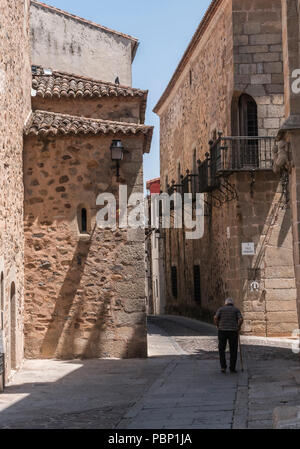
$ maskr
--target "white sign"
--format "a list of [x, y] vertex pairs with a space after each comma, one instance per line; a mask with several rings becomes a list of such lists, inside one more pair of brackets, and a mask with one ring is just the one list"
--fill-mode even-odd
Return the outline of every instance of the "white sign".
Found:
[[258, 282], [256, 281], [255, 281], [251, 283], [251, 292], [253, 292], [258, 291], [260, 286]]
[[242, 255], [246, 256], [251, 255], [255, 255], [255, 246], [253, 242], [249, 242], [251, 243], [242, 243]]
[[231, 237], [230, 227], [227, 227], [227, 239], [230, 239]]

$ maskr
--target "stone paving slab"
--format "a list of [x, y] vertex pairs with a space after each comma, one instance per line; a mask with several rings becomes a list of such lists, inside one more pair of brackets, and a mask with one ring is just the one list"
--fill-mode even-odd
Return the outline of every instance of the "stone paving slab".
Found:
[[34, 360], [26, 361], [21, 371], [17, 373], [0, 398], [0, 428], [51, 428], [162, 429], [254, 429], [273, 428], [273, 410], [289, 407], [293, 412], [290, 421], [283, 412], [278, 412], [278, 429], [289, 425], [296, 426], [300, 402], [299, 363], [288, 347], [277, 348], [274, 341], [271, 348], [267, 345], [244, 344], [245, 372], [234, 375], [220, 373], [217, 348], [216, 330], [211, 326], [179, 317], [175, 319], [162, 317], [149, 320], [149, 358], [140, 360], [96, 360], [80, 361]]

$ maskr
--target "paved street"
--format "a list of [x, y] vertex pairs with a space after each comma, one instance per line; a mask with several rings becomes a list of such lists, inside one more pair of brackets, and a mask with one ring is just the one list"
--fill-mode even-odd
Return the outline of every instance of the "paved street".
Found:
[[279, 342], [275, 340], [243, 338], [243, 344], [246, 369], [244, 373], [222, 375], [219, 370], [216, 333], [212, 326], [189, 319], [172, 317], [151, 317], [148, 322], [149, 336], [149, 358], [145, 360], [103, 360], [69, 361], [41, 360], [25, 361], [22, 370], [14, 376], [13, 380], [0, 397], [0, 428], [85, 428], [128, 429], [149, 428], [159, 429], [272, 428], [272, 418], [274, 407], [300, 405], [299, 362], [286, 341]]

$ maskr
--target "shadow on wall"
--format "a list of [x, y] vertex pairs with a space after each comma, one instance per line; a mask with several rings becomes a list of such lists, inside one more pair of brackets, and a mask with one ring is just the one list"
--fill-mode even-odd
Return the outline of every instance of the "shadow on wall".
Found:
[[78, 293], [86, 261], [91, 245], [91, 240], [83, 241], [79, 240], [75, 249], [72, 261], [69, 268], [58, 296], [52, 317], [51, 322], [45, 335], [41, 349], [41, 358], [50, 358], [54, 356], [63, 356], [67, 358], [73, 357], [73, 347], [74, 337], [79, 324], [81, 308], [84, 298], [84, 291]]
[[[201, 241], [193, 241], [191, 253], [194, 257], [189, 258], [183, 239], [178, 237], [176, 229], [171, 231], [166, 243], [169, 249], [166, 253], [167, 266], [166, 282], [167, 314], [181, 315], [211, 322], [215, 312], [223, 303], [226, 297], [230, 296], [235, 299], [238, 307], [242, 308], [243, 298], [247, 296], [253, 274], [262, 270], [266, 250], [274, 250], [276, 257], [272, 262], [282, 264], [281, 250], [284, 255], [290, 252], [290, 267], [293, 267], [292, 249], [289, 245], [288, 235], [291, 231], [291, 222], [290, 209], [286, 207], [284, 194], [279, 200], [280, 181], [276, 175], [271, 172], [256, 172], [255, 177], [255, 182], [252, 186], [251, 173], [238, 173], [231, 178], [231, 183], [236, 185], [238, 192], [238, 199], [219, 208], [214, 206], [211, 217], [206, 217], [205, 224], [205, 235]], [[256, 258], [252, 256], [241, 257], [241, 242], [254, 242], [263, 244]], [[201, 298], [196, 301], [193, 273], [194, 266], [201, 260], [206, 264], [200, 264], [201, 276]], [[171, 273], [171, 266], [176, 266], [178, 275], [176, 289], [173, 288], [173, 280]], [[260, 295], [255, 293], [251, 297], [251, 301], [260, 301]], [[230, 239], [226, 235], [226, 226], [231, 230]], [[178, 298], [173, 297], [173, 290], [178, 291]], [[251, 187], [254, 191], [251, 197]]]
[[[113, 320], [108, 311], [111, 301], [111, 294], [101, 291], [94, 299], [93, 304], [93, 316], [86, 319], [87, 309], [83, 310], [86, 300], [84, 288], [81, 283], [92, 240], [92, 235], [89, 241], [79, 241], [75, 250], [73, 258], [68, 271], [65, 276], [63, 284], [55, 304], [55, 308], [52, 314], [51, 323], [48, 328], [42, 343], [40, 357], [44, 359], [54, 357], [63, 359], [109, 357], [111, 352], [115, 350], [110, 345], [120, 345], [120, 341], [115, 341], [112, 339], [104, 340], [107, 336], [109, 326]], [[124, 348], [118, 356], [125, 358], [134, 357], [147, 357], [147, 351], [141, 343], [146, 326], [146, 323], [141, 323], [133, 329], [131, 338], [123, 342]], [[88, 329], [80, 329], [80, 326], [85, 326], [89, 323]], [[85, 332], [88, 336], [83, 338], [82, 333]], [[99, 302], [96, 309], [94, 302]], [[101, 296], [101, 301], [98, 297]]]
[[[26, 292], [25, 351], [27, 358], [48, 358], [57, 357], [67, 359], [75, 357], [133, 357], [136, 351], [136, 357], [145, 356], [145, 325], [140, 317], [142, 308], [137, 298], [127, 314], [126, 305], [131, 299], [131, 283], [135, 283], [138, 262], [132, 259], [119, 262], [121, 251], [131, 245], [130, 257], [135, 254], [135, 247], [143, 244], [128, 242], [126, 231], [100, 230], [88, 236], [89, 231], [93, 226], [97, 212], [96, 199], [99, 193], [109, 192], [118, 195], [119, 184], [115, 181], [115, 164], [111, 161], [109, 150], [112, 137], [86, 136], [83, 140], [77, 136], [35, 140], [29, 137], [25, 150], [24, 168], [25, 174], [25, 261]], [[140, 176], [141, 161], [135, 162], [136, 154], [126, 153], [120, 171], [120, 183], [128, 184], [128, 196], [132, 193]], [[115, 286], [124, 282], [128, 288], [119, 293]], [[140, 142], [135, 145], [141, 153]], [[117, 318], [114, 322], [114, 313]]]

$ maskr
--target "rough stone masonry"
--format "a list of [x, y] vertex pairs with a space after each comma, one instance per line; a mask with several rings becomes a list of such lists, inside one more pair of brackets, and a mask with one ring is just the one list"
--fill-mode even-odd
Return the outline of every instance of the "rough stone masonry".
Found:
[[[161, 130], [161, 183], [163, 191], [168, 191], [173, 181], [178, 186], [188, 170], [196, 176], [199, 172], [198, 163], [202, 163], [209, 157], [210, 145], [214, 148], [221, 144], [229, 164], [218, 179], [214, 179], [215, 185], [197, 186], [199, 192], [204, 192], [207, 206], [205, 213], [205, 233], [203, 239], [194, 241], [185, 240], [184, 230], [168, 230], [162, 233], [165, 250], [166, 284], [166, 312], [210, 318], [228, 295], [232, 296], [244, 312], [245, 322], [243, 330], [246, 334], [276, 336], [290, 335], [298, 326], [291, 213], [280, 175], [272, 173], [271, 150], [285, 115], [282, 40], [282, 6], [280, 0], [214, 0], [198, 28], [170, 82], [154, 110], [160, 116]], [[238, 168], [233, 166], [234, 151], [241, 151], [246, 142], [252, 152], [244, 136], [256, 136], [257, 145], [269, 145], [269, 167], [264, 166], [265, 153], [261, 152], [256, 165], [246, 164]], [[242, 256], [242, 243], [254, 243], [255, 255]], [[236, 195], [227, 194], [226, 187], [231, 189]], [[249, 107], [243, 106], [243, 101], [252, 107], [252, 116]], [[219, 130], [224, 140], [219, 141]], [[203, 176], [198, 182], [207, 182]]]
[[23, 129], [25, 121], [30, 111], [30, 93], [31, 83], [29, 37], [29, 0], [19, 1], [0, 0], [0, 14], [1, 18], [0, 39], [1, 44], [0, 61], [0, 200], [0, 311], [2, 316], [0, 320], [0, 332], [4, 341], [5, 357], [5, 375], [6, 381], [10, 376], [11, 370], [20, 367], [23, 357], [23, 309], [24, 287], [24, 242], [23, 219], [23, 163], [22, 159], [23, 147]]

